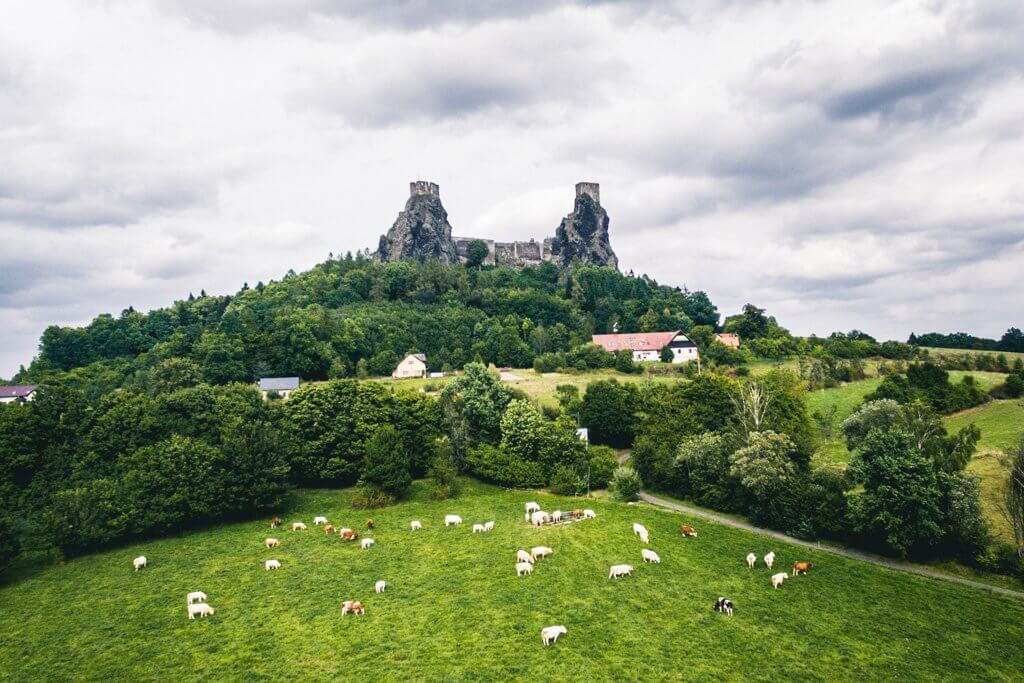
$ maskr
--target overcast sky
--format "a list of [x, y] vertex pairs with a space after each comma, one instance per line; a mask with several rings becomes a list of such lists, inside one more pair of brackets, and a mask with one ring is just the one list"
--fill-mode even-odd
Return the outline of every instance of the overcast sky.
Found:
[[575, 181], [598, 180], [621, 268], [708, 292], [725, 315], [749, 301], [765, 307], [796, 334], [861, 328], [880, 337], [904, 339], [910, 331], [962, 330], [993, 337], [1024, 320], [1024, 4], [1020, 0], [876, 2], [777, 2], [686, 0], [678, 3], [440, 0], [293, 0], [112, 0], [68, 3], [35, 0], [6, 7], [0, 33], [0, 377], [30, 361], [47, 324], [83, 324], [99, 313], [163, 306], [192, 292], [224, 293], [310, 267], [332, 253], [374, 246], [402, 207], [412, 179], [437, 181], [456, 234], [509, 239], [548, 237], [572, 205]]

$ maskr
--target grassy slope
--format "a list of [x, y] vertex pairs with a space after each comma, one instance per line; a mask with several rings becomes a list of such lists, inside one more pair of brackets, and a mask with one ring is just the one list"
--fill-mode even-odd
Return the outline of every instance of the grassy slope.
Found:
[[[109, 551], [55, 566], [0, 591], [0, 674], [26, 680], [250, 678], [320, 680], [478, 679], [486, 680], [845, 679], [1014, 679], [1024, 667], [1024, 603], [941, 582], [900, 574], [862, 563], [770, 543], [748, 533], [694, 520], [700, 539], [681, 539], [676, 526], [684, 518], [661, 510], [596, 501], [597, 520], [538, 531], [522, 523], [522, 501], [537, 498], [548, 510], [566, 501], [472, 484], [460, 500], [435, 503], [418, 494], [413, 501], [376, 513], [378, 546], [365, 552], [319, 532], [278, 532], [284, 547], [266, 552], [260, 542], [269, 533], [264, 522], [240, 523]], [[346, 509], [347, 492], [302, 492], [288, 520], [327, 514], [333, 521], [352, 524], [366, 515]], [[775, 549], [783, 568], [795, 560], [813, 560], [814, 570], [773, 591], [766, 568], [746, 569], [744, 555]], [[515, 578], [513, 549], [541, 543], [554, 546], [555, 556], [539, 563], [533, 577]], [[206, 591], [218, 614], [204, 621], [187, 622], [183, 595], [197, 589]], [[663, 564], [643, 567], [630, 522], [646, 524]], [[570, 629], [554, 648], [541, 647], [539, 628], [560, 622]], [[360, 598], [367, 606], [366, 616], [341, 618], [337, 604], [345, 598]], [[711, 604], [720, 594], [733, 598], [738, 609], [732, 619], [712, 613]], [[633, 578], [607, 580], [609, 564], [630, 562], [638, 568]], [[468, 524], [492, 518], [499, 523], [492, 534], [471, 535]], [[448, 512], [461, 512], [468, 525], [445, 530], [438, 522]], [[147, 571], [131, 572], [131, 557], [145, 553], [151, 562]], [[273, 555], [284, 563], [280, 572], [263, 572], [262, 560]], [[388, 593], [374, 596], [371, 585], [380, 577], [389, 581]], [[425, 530], [413, 535], [407, 521], [422, 518]]]
[[1000, 354], [1004, 355], [1011, 363], [1018, 358], [1024, 359], [1024, 353], [1016, 352], [990, 351], [980, 351], [960, 349], [947, 349], [935, 347], [921, 347], [927, 350], [933, 355], [961, 355], [970, 354], [975, 355], [979, 354], [996, 356]]

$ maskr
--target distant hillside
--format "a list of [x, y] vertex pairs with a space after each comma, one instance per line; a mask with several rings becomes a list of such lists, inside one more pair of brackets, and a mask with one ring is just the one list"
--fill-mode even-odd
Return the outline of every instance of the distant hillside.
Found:
[[37, 382], [68, 371], [81, 378], [94, 390], [129, 384], [142, 385], [179, 374], [212, 383], [253, 380], [261, 376], [298, 376], [308, 379], [390, 373], [400, 356], [409, 351], [427, 353], [430, 370], [457, 369], [476, 358], [502, 366], [529, 367], [538, 354], [566, 350], [588, 341], [593, 333], [612, 330], [687, 329], [694, 325], [718, 325], [720, 314], [705, 293], [660, 285], [646, 276], [624, 275], [611, 268], [587, 265], [576, 268], [567, 281], [553, 262], [525, 268], [445, 265], [435, 261], [382, 263], [351, 254], [322, 263], [301, 274], [289, 272], [281, 281], [247, 287], [230, 296], [193, 296], [147, 313], [126, 309], [119, 316], [100, 315], [84, 328], [50, 326], [41, 337], [39, 356], [15, 380]]

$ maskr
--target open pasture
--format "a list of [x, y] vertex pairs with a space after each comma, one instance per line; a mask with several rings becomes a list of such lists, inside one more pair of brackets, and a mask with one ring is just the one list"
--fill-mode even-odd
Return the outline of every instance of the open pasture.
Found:
[[[0, 589], [0, 677], [21, 680], [195, 680], [200, 679], [339, 680], [772, 680], [1015, 679], [1024, 668], [1024, 602], [790, 546], [749, 533], [650, 507], [503, 490], [468, 481], [461, 498], [431, 502], [418, 482], [408, 503], [369, 513], [348, 508], [349, 491], [305, 491], [297, 493], [281, 527], [271, 532], [267, 520], [230, 524], [103, 552], [43, 570]], [[523, 503], [534, 499], [546, 510], [593, 507], [598, 518], [538, 529], [525, 524]], [[366, 551], [312, 525], [315, 514], [364, 534], [366, 517], [374, 517], [376, 545]], [[550, 545], [554, 555], [537, 561], [532, 575], [516, 578], [515, 550]], [[204, 590], [216, 615], [188, 622], [185, 595]], [[813, 561], [812, 571], [772, 589], [770, 574], [788, 570], [794, 561]], [[645, 525], [661, 564], [644, 564], [633, 522]], [[776, 552], [775, 570], [746, 567], [746, 554]], [[540, 629], [560, 623], [569, 631], [548, 648], [541, 644]], [[734, 600], [734, 617], [713, 613], [712, 605], [720, 595]], [[361, 600], [365, 616], [341, 615], [342, 600]], [[633, 575], [610, 581], [610, 565], [633, 564]], [[460, 514], [464, 524], [445, 528], [442, 519], [448, 513]], [[471, 526], [495, 519], [494, 531], [472, 534]], [[146, 554], [150, 566], [134, 573], [131, 558]], [[696, 526], [698, 538], [682, 538], [680, 523]], [[264, 572], [263, 561], [280, 559], [281, 569]], [[280, 548], [263, 548], [268, 535], [281, 539]], [[290, 531], [295, 519], [307, 522], [307, 531]], [[374, 594], [376, 580], [387, 581], [386, 592]], [[413, 519], [423, 521], [422, 532], [409, 530]]]

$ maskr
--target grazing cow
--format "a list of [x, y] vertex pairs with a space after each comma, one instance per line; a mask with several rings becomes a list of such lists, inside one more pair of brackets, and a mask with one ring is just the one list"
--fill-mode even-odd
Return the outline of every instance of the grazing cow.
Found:
[[207, 601], [207, 597], [205, 593], [201, 591], [195, 591], [187, 594], [187, 604], [190, 605], [194, 603], [203, 602]]
[[596, 518], [596, 512], [591, 509], [584, 509], [582, 515], [583, 519], [591, 519]]
[[583, 509], [575, 509], [570, 512], [572, 520], [581, 519], [583, 515]]
[[449, 514], [444, 517], [444, 523], [445, 527], [452, 525], [461, 525], [463, 520], [460, 516], [456, 515]]
[[344, 541], [350, 541], [354, 540], [358, 538], [358, 533], [350, 529], [343, 531], [341, 535]]
[[533, 564], [526, 562], [520, 562], [516, 564], [517, 576], [521, 576], [524, 574], [531, 575], [533, 568]]
[[269, 548], [276, 547], [280, 546], [280, 541], [275, 538], [269, 538], [269, 537], [265, 539], [265, 547], [269, 549]]
[[534, 560], [545, 557], [549, 556], [553, 553], [553, 549], [549, 547], [543, 546], [539, 546], [531, 549], [531, 555]]
[[338, 535], [343, 536], [347, 533], [351, 533], [353, 530], [349, 528], [345, 527], [338, 530]]
[[144, 556], [139, 556], [133, 560], [134, 571], [136, 571], [147, 566], [147, 558]]
[[551, 521], [555, 523], [560, 522], [565, 514], [560, 510], [555, 510], [551, 515]]
[[293, 532], [295, 531], [302, 530], [306, 530], [307, 526], [302, 522], [294, 522], [292, 526]]
[[647, 562], [656, 563], [660, 564], [660, 556], [654, 551], [646, 548], [641, 550], [641, 554], [644, 561]]
[[417, 520], [413, 520], [410, 525], [412, 531], [421, 530], [422, 526], [421, 522]]
[[282, 524], [283, 523], [281, 519], [281, 518], [275, 516], [271, 520], [270, 525], [271, 523], [271, 529], [276, 528]]
[[733, 614], [733, 605], [732, 601], [724, 597], [719, 597], [714, 605], [713, 610], [724, 613], [730, 616]]
[[777, 573], [771, 576], [771, 580], [773, 588], [777, 589], [784, 581], [788, 576], [785, 572]]
[[517, 562], [523, 562], [532, 563], [535, 561], [532, 555], [525, 550], [519, 549], [516, 553], [516, 558]]
[[281, 565], [280, 561], [272, 559], [265, 561], [265, 571], [274, 570], [280, 569]]
[[375, 528], [375, 524], [373, 519], [369, 518], [366, 523], [367, 529], [371, 530]]
[[754, 568], [756, 561], [757, 557], [754, 553], [750, 553], [746, 556], [746, 560], [749, 568]]
[[812, 568], [812, 562], [794, 562], [792, 566], [792, 574], [795, 578], [795, 576], [801, 573], [806, 574], [808, 570]]
[[683, 524], [680, 527], [681, 534], [687, 537], [697, 537], [698, 534], [696, 530], [691, 526]]
[[616, 578], [623, 576], [631, 576], [633, 569], [632, 565], [622, 564], [620, 565], [612, 565], [610, 569], [609, 579]]
[[315, 516], [314, 519], [314, 525], [325, 525], [329, 522], [325, 516]]
[[331, 534], [335, 532], [336, 530], [334, 526], [330, 524], [329, 524], [324, 527], [325, 533], [326, 534]]
[[551, 520], [551, 517], [545, 512], [541, 510], [532, 512], [531, 515], [530, 520], [533, 525], [538, 527]]
[[494, 521], [489, 521], [484, 524], [484, 532], [488, 532], [494, 529], [495, 523]]
[[525, 505], [525, 510], [527, 514], [540, 510], [539, 504], [535, 502], [527, 502]]
[[765, 564], [768, 569], [772, 569], [775, 558], [775, 553], [772, 551], [765, 555], [763, 559]]
[[638, 523], [633, 523], [633, 526], [632, 526], [634, 534], [637, 535], [642, 536], [647, 533], [646, 529], [642, 524]]
[[481, 533], [485, 532], [485, 528], [483, 524], [474, 524], [472, 528], [472, 533]]
[[375, 584], [375, 593], [381, 593], [385, 592], [386, 584], [385, 580], [378, 580]]
[[189, 620], [194, 620], [197, 615], [202, 618], [213, 615], [216, 611], [211, 606], [205, 603], [197, 603], [195, 604], [189, 604], [187, 608], [188, 610], [188, 616]]
[[347, 600], [342, 603], [342, 615], [346, 615], [350, 613], [361, 615], [365, 613], [365, 608], [359, 601]]
[[361, 542], [361, 549], [368, 549], [375, 544], [374, 539], [370, 538], [364, 538]]
[[566, 627], [562, 625], [556, 625], [547, 627], [541, 630], [541, 635], [544, 646], [546, 646], [557, 641], [559, 635], [568, 633]]

